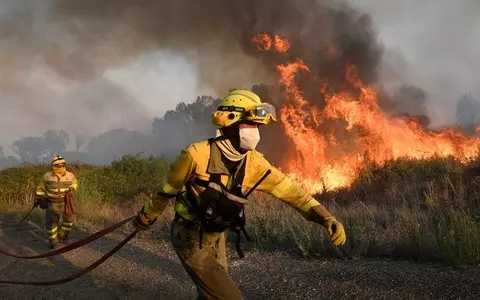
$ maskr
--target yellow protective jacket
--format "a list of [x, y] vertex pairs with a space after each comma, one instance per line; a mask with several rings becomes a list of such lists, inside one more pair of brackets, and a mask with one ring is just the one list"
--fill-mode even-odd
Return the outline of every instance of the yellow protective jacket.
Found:
[[64, 201], [64, 197], [67, 191], [71, 188], [77, 190], [78, 185], [77, 180], [74, 174], [68, 171], [62, 176], [60, 176], [51, 171], [46, 173], [45, 173], [42, 179], [38, 185], [36, 189], [36, 195], [41, 196], [48, 198], [51, 202], [60, 202]]
[[[222, 161], [220, 149], [214, 143], [210, 144], [208, 139], [188, 146], [178, 155], [176, 159], [171, 165], [166, 180], [156, 198], [150, 199], [145, 205], [143, 209], [148, 219], [152, 219], [159, 216], [162, 212], [166, 205], [167, 201], [173, 197], [179, 192], [185, 191], [185, 184], [190, 183], [196, 197], [204, 191], [205, 187], [195, 184], [194, 179], [197, 178], [204, 181], [208, 181], [211, 174], [221, 174], [221, 182], [229, 188], [231, 176], [227, 168]], [[242, 192], [245, 193], [270, 169], [272, 173], [255, 189], [267, 193], [283, 201], [296, 209], [308, 220], [309, 209], [321, 204], [306, 193], [297, 185], [292, 182], [290, 178], [274, 167], [264, 158], [262, 154], [256, 151], [248, 151], [245, 159], [245, 173], [242, 185]], [[194, 222], [198, 222], [197, 216], [193, 213], [189, 212], [189, 206], [187, 200], [180, 196], [175, 203], [175, 211], [184, 218]]]

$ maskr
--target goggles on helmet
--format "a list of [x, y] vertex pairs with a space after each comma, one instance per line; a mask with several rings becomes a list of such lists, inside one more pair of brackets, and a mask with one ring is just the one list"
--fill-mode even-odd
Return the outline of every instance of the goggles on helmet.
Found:
[[[233, 117], [231, 120], [235, 120], [232, 123], [239, 121], [248, 121], [261, 124], [268, 124], [276, 122], [276, 114], [274, 106], [270, 104], [266, 103], [261, 103], [247, 108], [243, 107], [235, 106], [219, 106], [216, 111], [219, 112], [226, 113]], [[226, 126], [225, 124], [221, 126]]]
[[266, 103], [261, 104], [253, 107], [245, 111], [245, 119], [264, 119], [271, 118], [276, 121], [276, 114], [274, 106], [270, 104]]

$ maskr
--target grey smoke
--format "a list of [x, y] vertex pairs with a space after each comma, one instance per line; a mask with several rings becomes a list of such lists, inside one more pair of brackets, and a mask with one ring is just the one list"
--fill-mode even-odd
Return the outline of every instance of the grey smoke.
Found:
[[[0, 143], [13, 142], [14, 136], [37, 135], [48, 129], [60, 129], [91, 136], [108, 129], [123, 127], [127, 129], [146, 130], [144, 125], [152, 120], [152, 115], [141, 115], [144, 111], [151, 113], [152, 97], [148, 107], [131, 94], [133, 89], [117, 86], [115, 94], [111, 91], [115, 83], [111, 82], [114, 71], [128, 73], [124, 68], [151, 55], [152, 66], [159, 57], [152, 55], [161, 49], [160, 57], [172, 54], [183, 56], [197, 73], [196, 85], [188, 85], [179, 78], [178, 82], [165, 87], [164, 95], [159, 95], [156, 101], [163, 103], [165, 109], [172, 108], [180, 101], [191, 101], [195, 99], [178, 99], [179, 91], [185, 89], [206, 90], [219, 97], [233, 87], [249, 87], [254, 83], [273, 84], [276, 80], [274, 65], [276, 61], [268, 56], [259, 56], [250, 40], [258, 31], [277, 32], [296, 39], [293, 55], [303, 56], [317, 75], [340, 77], [343, 71], [335, 67], [350, 54], [357, 59], [364, 76], [372, 80], [375, 76], [374, 67], [380, 59], [381, 51], [370, 32], [368, 18], [346, 7], [334, 7], [311, 0], [294, 1], [282, 0], [272, 6], [270, 1], [150, 1], [107, 0], [103, 1], [80, 1], [43, 0], [35, 2], [10, 0], [1, 3], [0, 36], [1, 41], [0, 54], [3, 60], [0, 88], [6, 92], [0, 100], [8, 110], [2, 110], [10, 119], [2, 118], [2, 128], [13, 127], [17, 129], [3, 133]], [[347, 50], [338, 59], [330, 60], [324, 56], [326, 41], [339, 38], [340, 46]], [[161, 79], [146, 88], [158, 93], [153, 85], [162, 85]], [[136, 80], [134, 72], [131, 78], [122, 80], [125, 85]], [[129, 113], [129, 118], [123, 117], [122, 111]], [[15, 93], [8, 92], [13, 87]]]
[[[480, 42], [475, 36], [480, 30], [475, 12], [479, 11], [478, 1], [430, 1], [419, 3], [411, 1], [348, 1], [362, 10], [358, 12], [344, 1], [287, 0], [181, 1], [86, 0], [82, 1], [48, 0], [29, 1], [5, 0], [0, 5], [0, 104], [0, 144], [8, 144], [20, 136], [41, 135], [46, 129], [60, 129], [90, 137], [115, 128], [149, 132], [153, 116], [161, 117], [166, 109], [174, 108], [179, 101], [192, 101], [202, 91], [208, 91], [214, 96], [220, 96], [233, 87], [249, 87], [255, 83], [273, 84], [276, 80], [274, 64], [287, 62], [285, 57], [258, 54], [249, 39], [259, 31], [280, 33], [290, 38], [294, 44], [291, 55], [304, 57], [316, 77], [323, 77], [340, 86], [346, 61], [354, 59], [365, 82], [385, 87], [392, 96], [404, 84], [415, 86], [428, 93], [427, 113], [436, 123], [452, 122], [455, 102], [463, 93], [479, 94], [476, 74], [480, 74], [479, 50]], [[183, 56], [184, 62], [173, 62], [169, 69], [167, 65], [155, 66], [158, 60], [168, 61], [175, 56]], [[327, 54], [326, 43], [332, 43], [340, 51], [334, 56]], [[307, 93], [317, 91], [316, 82], [304, 82]], [[149, 72], [157, 69], [166, 77], [147, 77]], [[170, 80], [177, 68], [185, 68], [174, 81]], [[154, 78], [148, 85], [143, 82], [144, 78]]]
[[402, 1], [350, 0], [353, 5], [370, 13], [376, 28], [383, 42], [388, 46], [383, 61], [381, 75], [383, 83], [390, 86], [393, 91], [404, 83], [418, 87], [429, 93], [428, 106], [428, 114], [433, 123], [439, 125], [453, 123], [456, 119], [456, 110], [457, 100], [465, 93], [470, 93], [478, 98], [480, 94], [480, 83], [478, 75], [480, 71], [480, 17], [480, 2], [475, 0], [464, 0], [456, 1], [442, 0], [436, 1], [430, 0], [422, 1], [406, 0]]

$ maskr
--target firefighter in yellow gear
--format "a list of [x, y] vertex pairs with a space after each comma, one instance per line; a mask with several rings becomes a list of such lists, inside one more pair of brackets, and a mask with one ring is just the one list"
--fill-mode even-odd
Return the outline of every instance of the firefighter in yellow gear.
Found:
[[[64, 241], [68, 241], [68, 236], [72, 229], [74, 221], [75, 210], [74, 193], [78, 187], [77, 179], [73, 173], [66, 170], [67, 161], [62, 157], [57, 155], [51, 160], [52, 171], [46, 172], [36, 189], [35, 198], [35, 204], [38, 204], [41, 208], [46, 209], [45, 225], [49, 242], [49, 246], [52, 250], [58, 246], [58, 240]], [[60, 217], [63, 217], [61, 227], [59, 230], [59, 223]]]
[[244, 229], [245, 221], [243, 207], [247, 200], [244, 194], [253, 187], [269, 194], [292, 206], [308, 220], [321, 224], [325, 227], [333, 243], [338, 246], [346, 243], [346, 236], [343, 225], [321, 204], [268, 162], [263, 155], [255, 150], [260, 138], [258, 127], [276, 122], [275, 108], [271, 105], [262, 102], [258, 95], [248, 90], [232, 90], [220, 103], [219, 107], [212, 115], [213, 123], [218, 126], [216, 137], [189, 145], [182, 151], [171, 165], [165, 182], [156, 196], [148, 200], [132, 221], [133, 226], [140, 230], [147, 230], [163, 211], [170, 199], [175, 198], [175, 217], [171, 225], [171, 242], [183, 266], [197, 287], [198, 299], [243, 299], [242, 294], [237, 286], [228, 275], [226, 249], [226, 230], [230, 229], [237, 233], [237, 239], [242, 234], [247, 235]]

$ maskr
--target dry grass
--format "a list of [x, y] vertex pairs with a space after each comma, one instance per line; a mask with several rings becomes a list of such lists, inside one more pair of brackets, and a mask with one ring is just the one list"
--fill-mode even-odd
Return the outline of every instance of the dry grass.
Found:
[[[386, 256], [412, 259], [440, 261], [451, 264], [480, 265], [480, 228], [477, 217], [480, 211], [480, 182], [476, 176], [465, 178], [463, 173], [465, 166], [451, 159], [437, 159], [429, 161], [396, 161], [381, 167], [372, 166], [363, 173], [351, 188], [318, 195], [318, 199], [328, 207], [345, 225], [348, 237], [347, 248], [357, 256]], [[265, 250], [277, 249], [294, 251], [306, 256], [333, 255], [332, 248], [321, 226], [305, 221], [300, 214], [280, 201], [264, 194], [254, 193], [246, 211], [248, 231], [254, 240], [252, 244], [256, 249]], [[132, 175], [117, 165], [117, 169], [79, 169], [80, 189], [78, 195], [78, 207], [77, 226], [93, 231], [131, 216], [142, 206], [147, 197], [139, 190], [145, 189], [145, 184], [140, 188], [134, 184], [122, 186]], [[16, 212], [19, 219], [31, 201], [31, 182], [27, 180], [16, 198], [1, 199], [0, 203], [7, 204], [0, 207], [3, 213]], [[143, 234], [144, 237], [167, 238], [168, 225], [173, 217], [173, 209], [171, 204], [151, 231]], [[117, 187], [118, 191], [115, 199], [111, 199], [111, 190], [100, 185], [106, 180], [112, 180], [104, 185]], [[43, 219], [41, 211], [37, 211], [32, 218], [41, 223]], [[135, 177], [147, 178], [152, 166], [146, 164], [147, 171]], [[101, 196], [104, 190], [110, 195], [106, 202]], [[0, 187], [8, 190], [8, 185], [3, 183], [0, 176]], [[156, 174], [163, 174], [161, 169], [156, 169]], [[155, 162], [157, 167], [166, 165]], [[22, 179], [31, 177], [22, 174]], [[8, 195], [15, 195], [9, 190]]]

